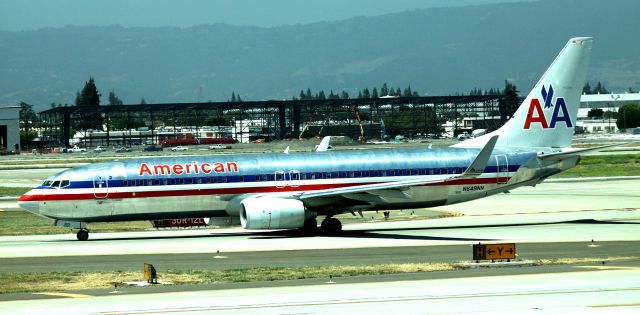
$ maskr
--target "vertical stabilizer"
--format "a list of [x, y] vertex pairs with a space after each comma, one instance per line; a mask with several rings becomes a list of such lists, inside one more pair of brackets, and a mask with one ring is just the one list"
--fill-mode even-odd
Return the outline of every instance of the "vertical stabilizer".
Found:
[[534, 87], [509, 121], [501, 128], [491, 133], [456, 144], [452, 147], [483, 147], [492, 136], [499, 135], [497, 147], [518, 147], [535, 148], [566, 147], [570, 146], [575, 127], [582, 89], [586, 78], [586, 73], [591, 51], [592, 39], [587, 37], [571, 38]]

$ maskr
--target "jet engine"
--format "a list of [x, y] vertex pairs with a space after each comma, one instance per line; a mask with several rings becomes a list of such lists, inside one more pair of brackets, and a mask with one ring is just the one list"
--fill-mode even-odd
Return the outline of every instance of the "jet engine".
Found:
[[279, 198], [275, 197], [264, 196], [245, 199], [241, 202], [240, 219], [242, 227], [246, 229], [292, 229], [302, 227], [306, 218], [305, 209], [304, 204], [299, 200]]

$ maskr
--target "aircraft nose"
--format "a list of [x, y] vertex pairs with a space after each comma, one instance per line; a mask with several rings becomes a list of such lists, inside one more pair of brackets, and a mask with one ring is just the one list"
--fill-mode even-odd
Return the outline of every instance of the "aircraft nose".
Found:
[[39, 214], [39, 202], [41, 199], [41, 195], [37, 194], [32, 190], [18, 198], [18, 206], [26, 210], [35, 214]]

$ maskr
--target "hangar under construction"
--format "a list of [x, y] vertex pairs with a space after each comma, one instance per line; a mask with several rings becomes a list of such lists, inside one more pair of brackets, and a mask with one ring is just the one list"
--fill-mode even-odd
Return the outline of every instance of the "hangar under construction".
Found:
[[[279, 100], [259, 101], [118, 105], [108, 105], [92, 107], [80, 107], [74, 106], [53, 108], [40, 113], [41, 127], [41, 142], [43, 146], [56, 147], [77, 144], [88, 147], [102, 145], [160, 144], [168, 140], [195, 140], [217, 138], [232, 138], [235, 142], [266, 141], [290, 138], [306, 138], [318, 136], [344, 136], [356, 140], [374, 139], [381, 140], [399, 135], [409, 138], [432, 138], [446, 136], [450, 137], [479, 128], [493, 130], [502, 124], [517, 105], [507, 104], [503, 95], [479, 95], [475, 96], [450, 96], [396, 97], [359, 99], [299, 100]], [[92, 127], [88, 127], [87, 122], [93, 122]]]

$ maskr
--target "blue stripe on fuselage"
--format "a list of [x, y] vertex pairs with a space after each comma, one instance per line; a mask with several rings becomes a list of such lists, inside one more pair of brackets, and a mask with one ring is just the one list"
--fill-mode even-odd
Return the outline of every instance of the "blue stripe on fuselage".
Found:
[[[126, 172], [126, 178], [116, 176], [108, 182], [109, 188], [133, 186], [148, 186], [148, 180], [152, 180], [151, 185], [166, 185], [197, 184], [197, 180], [201, 179], [202, 184], [273, 181], [275, 171], [284, 171], [283, 180], [291, 180], [290, 170], [300, 171], [301, 180], [307, 180], [335, 178], [383, 178], [391, 176], [413, 176], [446, 174], [459, 174], [465, 170], [478, 153], [479, 149], [467, 149], [449, 148], [431, 149], [386, 149], [316, 152], [227, 155], [144, 158], [134, 159], [123, 162], [110, 162], [98, 163], [65, 171], [55, 176], [55, 178], [64, 179], [65, 175], [73, 175], [70, 185], [63, 189], [94, 188], [92, 176], [95, 169], [109, 169], [109, 165], [123, 165]], [[235, 162], [238, 166], [238, 172], [228, 173], [165, 175], [139, 175], [141, 162], [151, 165], [178, 164], [187, 164], [195, 161], [200, 164], [218, 162], [222, 163]], [[522, 164], [535, 156], [536, 152], [506, 152], [509, 173], [517, 171]], [[498, 173], [497, 159], [492, 155], [483, 173]], [[354, 177], [342, 177], [340, 172], [354, 173]], [[374, 176], [375, 172], [385, 172], [386, 176]], [[387, 171], [396, 171], [394, 175], [386, 175]], [[84, 180], [80, 179], [85, 172]], [[255, 176], [260, 176], [258, 181]]]

